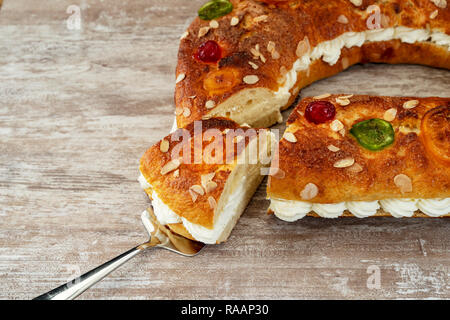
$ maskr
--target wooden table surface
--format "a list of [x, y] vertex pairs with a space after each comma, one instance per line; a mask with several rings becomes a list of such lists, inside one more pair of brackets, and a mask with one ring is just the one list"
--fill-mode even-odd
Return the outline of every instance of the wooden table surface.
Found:
[[[0, 299], [30, 299], [112, 258], [146, 239], [146, 233], [140, 221], [140, 214], [149, 204], [137, 181], [139, 158], [147, 148], [169, 132], [173, 118], [174, 74], [179, 38], [204, 0], [71, 0], [49, 1], [5, 0], [0, 15]], [[185, 258], [161, 250], [149, 251], [135, 258], [80, 297], [84, 299], [251, 298], [350, 298], [450, 298], [450, 219], [398, 219], [390, 218], [325, 220], [308, 218], [289, 224], [266, 214], [265, 183], [259, 189], [228, 241], [224, 245], [209, 246], [196, 258]], [[302, 96], [317, 95], [325, 92], [391, 95], [450, 96], [450, 71], [417, 66], [366, 65], [353, 67], [337, 76], [315, 83], [302, 91]], [[80, 8], [81, 28], [76, 30], [76, 8]], [[379, 287], [372, 281], [379, 274]]]

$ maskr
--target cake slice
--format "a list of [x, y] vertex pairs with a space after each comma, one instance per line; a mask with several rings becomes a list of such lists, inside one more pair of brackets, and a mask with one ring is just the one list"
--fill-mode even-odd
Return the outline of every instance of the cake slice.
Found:
[[208, 244], [220, 243], [226, 240], [264, 176], [270, 164], [271, 147], [275, 146], [273, 134], [269, 130], [241, 127], [233, 121], [221, 118], [192, 122], [187, 127], [177, 130], [150, 148], [143, 156], [140, 163], [140, 183], [151, 199], [155, 215], [160, 224], [166, 226], [179, 235]]
[[448, 217], [450, 212], [450, 98], [418, 98], [378, 97], [362, 95], [323, 95], [302, 100], [288, 119], [287, 128], [279, 147], [279, 156], [274, 157], [271, 171], [276, 173], [269, 177], [267, 193], [271, 201], [269, 210], [282, 220], [295, 221], [307, 215], [334, 218], [345, 216], [367, 217], [372, 216], [417, 217]]

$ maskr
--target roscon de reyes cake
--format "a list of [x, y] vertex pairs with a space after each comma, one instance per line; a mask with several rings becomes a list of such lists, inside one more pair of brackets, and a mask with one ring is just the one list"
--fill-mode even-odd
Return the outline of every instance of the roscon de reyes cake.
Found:
[[282, 220], [295, 221], [307, 215], [335, 218], [345, 215], [352, 215], [360, 218], [374, 216], [415, 217], [448, 217], [450, 212], [450, 98], [409, 98], [348, 95], [327, 95], [303, 99], [288, 118], [286, 131], [279, 145], [279, 155], [275, 154], [271, 170], [275, 173], [269, 177], [267, 194], [271, 201], [269, 210]]

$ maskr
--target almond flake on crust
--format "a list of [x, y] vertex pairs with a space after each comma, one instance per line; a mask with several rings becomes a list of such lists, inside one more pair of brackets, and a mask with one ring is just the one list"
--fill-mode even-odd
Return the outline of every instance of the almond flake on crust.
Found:
[[248, 84], [250, 85], [255, 84], [259, 81], [259, 77], [256, 75], [248, 75], [243, 78], [244, 83]]
[[403, 174], [399, 174], [394, 177], [394, 182], [396, 186], [400, 189], [401, 193], [405, 193], [412, 192], [412, 182], [410, 178], [407, 175]]
[[297, 142], [297, 138], [295, 136], [292, 132], [286, 132], [285, 134], [284, 132], [283, 138], [287, 141], [292, 143], [296, 143]]
[[438, 9], [435, 10], [431, 13], [429, 17], [431, 18], [429, 19], [435, 19], [438, 15]]
[[214, 197], [210, 196], [208, 198], [208, 202], [211, 209], [215, 210], [217, 206], [217, 203]]
[[347, 170], [353, 173], [358, 173], [362, 171], [363, 169], [363, 167], [359, 164], [358, 163], [354, 163], [352, 166], [348, 167], [348, 169]]
[[345, 15], [340, 15], [337, 20], [340, 23], [344, 24], [348, 24], [349, 20], [348, 19]]
[[161, 169], [161, 174], [164, 175], [170, 172], [175, 170], [179, 167], [181, 163], [180, 160], [176, 159], [174, 159], [165, 164]]
[[234, 26], [238, 25], [240, 21], [238, 17], [232, 17], [230, 21], [230, 25], [233, 26]]
[[394, 120], [396, 117], [397, 113], [397, 109], [395, 108], [391, 108], [387, 110], [386, 110], [383, 116], [383, 118], [384, 120], [389, 122]]
[[219, 23], [215, 20], [211, 20], [209, 24], [210, 27], [214, 29], [219, 28]]
[[272, 57], [272, 59], [277, 60], [281, 57], [278, 51], [274, 50], [271, 55]]
[[206, 193], [208, 193], [216, 189], [218, 185], [217, 184], [217, 183], [213, 181], [208, 181], [210, 182], [207, 182], [205, 189]]
[[199, 29], [198, 38], [200, 38], [204, 36], [210, 31], [210, 27], [208, 26], [204, 27], [203, 27]]
[[417, 100], [410, 100], [408, 101], [403, 104], [403, 108], [406, 109], [410, 109], [414, 108], [419, 105], [419, 101]]
[[191, 196], [192, 200], [192, 202], [196, 202], [197, 198], [198, 198], [198, 194], [190, 189], [189, 188], [189, 192]]
[[312, 97], [317, 100], [319, 99], [323, 99], [327, 98], [331, 96], [331, 94], [327, 93], [317, 96]]
[[191, 190], [200, 195], [204, 195], [204, 191], [202, 187], [203, 186], [197, 185], [193, 185], [190, 187], [190, 191]]
[[432, 2], [439, 8], [443, 9], [447, 7], [447, 1], [445, 0], [431, 0], [431, 2]]
[[318, 193], [318, 187], [314, 184], [309, 182], [301, 192], [300, 195], [303, 200], [310, 200], [316, 197]]
[[175, 178], [179, 177], [179, 171], [180, 173], [179, 169], [176, 169], [173, 174], [173, 175]]
[[340, 148], [337, 147], [333, 145], [329, 145], [327, 146], [328, 150], [330, 150], [332, 152], [336, 152], [340, 151]]
[[260, 59], [264, 64], [266, 61], [266, 57], [265, 59], [264, 55], [260, 54], [259, 59], [260, 57]]
[[185, 107], [183, 109], [183, 116], [185, 117], [189, 117], [191, 114], [191, 110], [189, 108]]
[[335, 99], [335, 100], [338, 104], [342, 106], [346, 106], [350, 104], [350, 100], [347, 98], [343, 97], [339, 97]]
[[183, 112], [183, 108], [177, 107], [176, 106], [175, 113], [177, 116], [178, 116], [182, 114]]
[[201, 184], [206, 190], [206, 186], [208, 182], [212, 181], [213, 177], [214, 179], [215, 173], [216, 172], [212, 172], [212, 173], [201, 175]]
[[185, 32], [184, 32], [182, 36], [181, 35], [180, 40], [182, 40], [188, 37], [189, 36], [189, 32], [187, 31]]
[[262, 22], [266, 22], [268, 18], [268, 16], [266, 15], [260, 15], [260, 16], [253, 18], [253, 20], [255, 23]]
[[296, 53], [297, 57], [303, 57], [304, 55], [310, 51], [310, 45], [309, 40], [307, 36], [305, 36], [303, 40], [299, 41], [299, 42], [296, 49]]
[[357, 6], [361, 6], [362, 4], [362, 0], [349, 0], [353, 5]]
[[215, 107], [216, 105], [214, 101], [212, 100], [208, 100], [205, 104], [205, 106], [207, 109], [211, 109]]
[[355, 162], [356, 161], [352, 158], [346, 158], [339, 160], [335, 162], [333, 166], [336, 168], [346, 168], [352, 166]]
[[160, 142], [160, 151], [164, 153], [166, 153], [169, 149], [169, 145], [170, 147], [169, 141], [168, 141], [164, 139]]
[[253, 69], [256, 70], [260, 67], [259, 66], [253, 62], [252, 61], [248, 61], [248, 62]]
[[343, 123], [339, 120], [336, 119], [332, 121], [330, 125], [331, 130], [337, 132], [343, 129], [344, 127]]
[[176, 81], [175, 83], [177, 84], [185, 79], [186, 75], [187, 74], [181, 73], [177, 76]]

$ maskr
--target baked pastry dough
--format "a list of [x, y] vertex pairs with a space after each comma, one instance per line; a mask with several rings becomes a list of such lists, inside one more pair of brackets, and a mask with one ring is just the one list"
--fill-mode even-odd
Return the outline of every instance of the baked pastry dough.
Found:
[[[301, 88], [317, 80], [336, 74], [354, 64], [371, 62], [420, 64], [450, 69], [450, 9], [446, 1], [414, 0], [353, 1], [349, 0], [279, 1], [232, 0], [233, 10], [226, 15], [211, 21], [195, 19], [182, 38], [178, 54], [177, 81], [175, 97], [178, 128], [195, 120], [216, 116], [227, 117], [241, 124], [246, 123], [255, 127], [267, 127], [281, 120], [280, 111], [292, 104]], [[216, 63], [204, 62], [197, 59], [196, 53], [209, 40], [220, 48], [214, 55], [220, 54]]]
[[[270, 211], [285, 221], [294, 221], [308, 215], [332, 218], [355, 215], [359, 217], [380, 216], [411, 217], [450, 216], [450, 98], [421, 98], [377, 97], [362, 95], [325, 95], [320, 97], [303, 99], [288, 118], [286, 131], [279, 145], [279, 154], [274, 157], [266, 193], [271, 200]], [[326, 119], [320, 119], [321, 111], [326, 111]], [[314, 120], [319, 114], [319, 121]], [[326, 110], [321, 108], [331, 106]]]
[[240, 127], [233, 121], [225, 119], [208, 119], [190, 124], [186, 128], [177, 130], [150, 148], [143, 156], [140, 163], [141, 185], [152, 200], [154, 212], [160, 224], [168, 226], [172, 231], [191, 239], [206, 243], [219, 243], [225, 241], [266, 173], [260, 170], [270, 166], [271, 147], [275, 146], [273, 134], [268, 129], [256, 129]]

